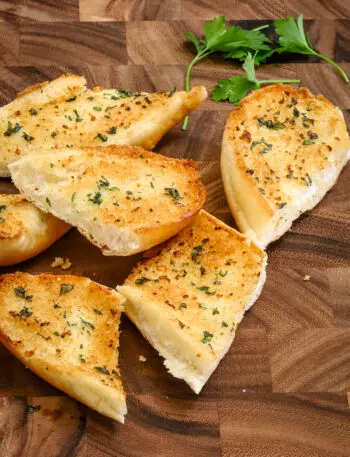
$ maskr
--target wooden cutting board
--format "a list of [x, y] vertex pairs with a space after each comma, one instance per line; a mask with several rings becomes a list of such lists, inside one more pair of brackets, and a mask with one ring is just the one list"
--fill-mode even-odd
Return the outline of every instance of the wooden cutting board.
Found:
[[[121, 327], [120, 362], [129, 410], [124, 426], [99, 415], [53, 388], [28, 371], [0, 346], [0, 457], [106, 457], [172, 456], [307, 457], [344, 457], [350, 455], [350, 412], [347, 395], [350, 391], [350, 168], [346, 167], [334, 188], [314, 210], [299, 219], [288, 234], [268, 248], [269, 262], [267, 282], [261, 297], [244, 319], [232, 348], [199, 396], [194, 395], [184, 383], [169, 376], [157, 354], [124, 316]], [[201, 34], [204, 20], [223, 14], [229, 19], [247, 27], [256, 26], [274, 18], [305, 13], [312, 44], [341, 64], [350, 74], [350, 3], [342, 0], [266, 0], [262, 2], [255, 0], [79, 0], [10, 0], [0, 2], [0, 104], [9, 103], [26, 86], [56, 77], [65, 71], [85, 75], [90, 85], [149, 91], [183, 88], [185, 69], [193, 54], [183, 35], [186, 30]], [[208, 192], [206, 209], [233, 226], [223, 191], [219, 167], [220, 145], [226, 118], [233, 105], [209, 101], [191, 116], [188, 132], [181, 132], [179, 127], [170, 132], [157, 147], [158, 153], [197, 160]], [[69, 257], [72, 263], [69, 273], [86, 276], [111, 287], [121, 283], [139, 257], [121, 258], [105, 257], [76, 231], [72, 231], [48, 250], [37, 257], [13, 268], [0, 269], [0, 273], [15, 271], [63, 273], [49, 266], [56, 256]], [[350, 90], [330, 66], [310, 58], [289, 56], [257, 70], [262, 79], [282, 77], [291, 79], [300, 78], [303, 84], [316, 93], [322, 93], [345, 111], [346, 119], [350, 119]], [[214, 56], [194, 68], [192, 81], [213, 88], [217, 79], [225, 79], [238, 72], [240, 67]], [[15, 192], [10, 180], [0, 180], [0, 192]], [[41, 406], [40, 412], [27, 412], [28, 404]], [[140, 354], [147, 358], [145, 364], [139, 361]], [[304, 275], [310, 275], [310, 281], [303, 281]]]

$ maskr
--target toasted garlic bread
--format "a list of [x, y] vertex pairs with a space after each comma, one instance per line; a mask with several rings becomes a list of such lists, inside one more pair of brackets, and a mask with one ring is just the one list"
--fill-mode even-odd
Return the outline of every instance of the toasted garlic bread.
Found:
[[41, 211], [31, 203], [22, 195], [0, 194], [0, 266], [12, 265], [23, 261], [35, 256], [49, 247], [57, 240], [70, 230], [71, 226], [51, 215]]
[[126, 403], [118, 366], [119, 323], [124, 299], [120, 294], [87, 278], [65, 275], [59, 276], [44, 274], [34, 276], [24, 273], [17, 273], [0, 276], [0, 310], [2, 318], [0, 324], [0, 341], [24, 364], [35, 373], [54, 386], [104, 415], [123, 423], [126, 412]]
[[249, 236], [263, 247], [282, 236], [300, 214], [314, 207], [334, 184], [339, 174], [349, 158], [350, 145], [348, 132], [341, 111], [321, 95], [315, 97], [305, 88], [298, 89], [283, 85], [273, 85], [256, 91], [246, 97], [228, 118], [222, 144], [221, 167], [226, 195], [233, 215], [241, 231]]
[[236, 328], [242, 319], [245, 311], [253, 304], [261, 292], [265, 279], [266, 256], [264, 252], [241, 234], [202, 210], [192, 223], [166, 244], [159, 255], [138, 264], [118, 291], [126, 297], [125, 312], [145, 337], [165, 360], [164, 364], [172, 375], [183, 380], [198, 394], [230, 347], [235, 335]]
[[187, 225], [204, 204], [205, 196], [205, 187], [201, 184], [197, 165], [192, 161], [172, 159], [145, 150], [139, 147], [121, 146], [111, 146], [107, 148], [66, 149], [39, 155], [28, 155], [10, 165], [13, 180], [19, 189], [42, 210], [47, 211], [73, 225], [94, 244], [101, 248], [105, 255], [130, 255], [147, 249], [171, 237]]
[[193, 88], [190, 93], [181, 92], [145, 93], [134, 93], [98, 87], [88, 91], [84, 77], [66, 74], [52, 81], [30, 87], [18, 95], [14, 101], [0, 109], [0, 176], [9, 176], [8, 165], [22, 156], [50, 149], [54, 150], [64, 147], [79, 147], [99, 145], [106, 146], [113, 144], [139, 145], [151, 150], [162, 136], [183, 118], [199, 106], [207, 95], [205, 88], [201, 86]]

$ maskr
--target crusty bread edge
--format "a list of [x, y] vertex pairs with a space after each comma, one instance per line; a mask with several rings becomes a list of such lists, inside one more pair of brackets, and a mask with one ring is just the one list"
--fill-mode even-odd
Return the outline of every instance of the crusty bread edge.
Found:
[[[88, 406], [101, 414], [123, 423], [127, 410], [125, 396], [123, 389], [121, 391], [110, 388], [103, 390], [99, 393], [101, 386], [97, 381], [87, 377], [86, 378], [79, 374], [65, 370], [61, 372], [56, 366], [39, 357], [34, 356], [26, 358], [16, 349], [16, 345], [12, 343], [0, 329], [0, 341], [17, 359], [34, 373], [55, 387]], [[125, 303], [125, 299], [124, 302], [118, 304], [118, 308], [122, 309]], [[87, 278], [82, 277], [81, 279], [86, 279], [90, 282], [94, 282]], [[109, 292], [115, 293], [115, 291], [108, 288]], [[69, 280], [69, 275], [62, 276]], [[99, 284], [100, 287], [106, 287]], [[10, 275], [15, 277], [15, 274]]]
[[[30, 196], [32, 185], [28, 186], [22, 182], [20, 173], [17, 168], [17, 164], [27, 160], [27, 155], [9, 165], [14, 184], [25, 196], [28, 200], [33, 202], [36, 206], [44, 212], [49, 213], [64, 221], [77, 227], [80, 233], [95, 245], [100, 248], [103, 254], [107, 256], [129, 256], [141, 252], [154, 246], [170, 238], [191, 222], [196, 215], [201, 209], [204, 204], [206, 196], [206, 190], [200, 179], [199, 172], [198, 173], [198, 191], [200, 199], [196, 206], [183, 217], [173, 222], [155, 227], [149, 227], [134, 232], [128, 231], [124, 228], [117, 229], [114, 225], [110, 224], [114, 231], [113, 240], [120, 239], [118, 247], [107, 246], [107, 243], [102, 243], [96, 240], [87, 228], [70, 221], [59, 214], [51, 207], [49, 208], [37, 199]], [[161, 160], [170, 161], [180, 161], [197, 170], [198, 171], [198, 166], [194, 161], [190, 160], [172, 159], [164, 157]], [[150, 159], [157, 154], [145, 151], [145, 155], [148, 155]], [[109, 228], [106, 224], [101, 230]], [[123, 243], [126, 247], [120, 245]], [[113, 146], [110, 148], [118, 148]], [[116, 234], [119, 233], [119, 238]]]
[[[118, 391], [109, 390], [108, 394], [104, 391], [102, 396], [98, 391], [101, 386], [96, 382], [86, 378], [81, 375], [67, 371], [63, 374], [53, 365], [38, 357], [25, 358], [16, 350], [15, 346], [11, 344], [0, 330], [0, 341], [15, 357], [34, 373], [46, 381], [50, 384], [105, 416], [109, 417], [124, 424], [124, 417], [127, 412], [126, 404], [124, 396]], [[47, 368], [44, 373], [44, 367]]]
[[[19, 240], [18, 239], [0, 240], [0, 267], [14, 265], [27, 260], [36, 256], [47, 249], [53, 244], [67, 233], [72, 228], [70, 225], [50, 214], [44, 214], [44, 217], [48, 218], [47, 222], [48, 228], [47, 233], [45, 238], [41, 238], [39, 243], [29, 249], [21, 249], [18, 245], [27, 243], [23, 239]], [[27, 233], [24, 237], [28, 237], [32, 235]]]
[[[157, 306], [147, 300], [147, 304], [142, 296], [142, 292], [134, 286], [124, 285], [117, 287], [118, 292], [122, 294], [126, 299], [124, 310], [128, 317], [136, 326], [145, 338], [159, 353], [165, 359], [164, 364], [169, 372], [175, 377], [184, 380], [197, 395], [199, 393], [229, 349], [235, 337], [234, 331], [221, 356], [214, 361], [203, 373], [195, 363], [191, 363], [191, 356], [196, 362], [195, 351], [188, 351], [189, 343], [183, 336], [182, 332], [174, 330], [172, 332], [175, 343], [170, 351], [168, 348], [170, 330], [167, 326], [167, 318], [163, 318]], [[250, 246], [263, 255], [262, 267], [258, 281], [245, 308], [246, 311], [252, 306], [259, 296], [263, 288], [266, 278], [266, 273], [267, 257], [266, 253], [239, 232], [235, 231], [241, 237], [242, 241], [247, 242]], [[234, 230], [228, 227], [222, 222], [218, 220], [208, 213], [202, 210], [209, 219], [215, 219], [217, 223], [227, 229]], [[166, 332], [153, 332], [154, 322], [157, 322], [157, 325], [168, 330]], [[240, 315], [236, 316], [238, 323], [243, 319], [244, 311]], [[184, 354], [184, 347], [187, 348], [187, 358]], [[162, 248], [166, 251], [168, 243]], [[160, 337], [160, 333], [163, 335], [163, 341]], [[136, 267], [141, 266], [142, 262]], [[141, 309], [142, 313], [137, 312]], [[152, 316], [156, 316], [155, 320]]]
[[[204, 86], [194, 86], [189, 93], [183, 91], [177, 92], [167, 100], [166, 115], [164, 117], [164, 107], [160, 106], [158, 110], [154, 110], [148, 118], [148, 128], [145, 132], [145, 139], [142, 141], [138, 141], [138, 145], [143, 147], [148, 150], [152, 150], [164, 135], [179, 122], [197, 108], [207, 97], [207, 92]], [[134, 130], [139, 131], [138, 124], [144, 124], [144, 120], [141, 120], [130, 127]], [[152, 136], [148, 134], [149, 128], [155, 131]], [[154, 129], [155, 124], [158, 127], [156, 132]]]
[[[231, 212], [240, 230], [257, 244], [264, 249], [270, 243], [278, 239], [289, 230], [293, 222], [303, 213], [315, 207], [323, 198], [336, 182], [342, 170], [350, 158], [350, 144], [338, 153], [338, 168], [330, 167], [330, 171], [334, 171], [332, 180], [325, 180], [325, 172], [313, 177], [314, 187], [314, 193], [308, 192], [308, 197], [303, 199], [304, 203], [299, 209], [289, 204], [281, 210], [278, 210], [271, 205], [258, 190], [257, 186], [251, 175], [247, 172], [244, 160], [229, 140], [229, 131], [225, 128], [222, 144], [221, 159], [221, 171], [225, 193]], [[231, 112], [228, 118], [226, 128], [229, 123], [234, 123], [236, 119], [240, 117], [250, 102], [251, 98], [262, 98], [266, 92], [278, 92], [287, 90], [296, 96], [302, 96], [306, 98], [315, 98], [307, 88], [296, 89], [290, 86], [279, 84], [265, 87], [245, 97], [238, 108]], [[321, 94], [316, 97], [334, 109], [333, 104]], [[337, 108], [342, 117], [342, 112]], [[242, 200], [250, 202], [242, 203]]]
[[[5, 119], [12, 113], [17, 110], [20, 110], [23, 105], [28, 104], [35, 106], [50, 102], [52, 98], [67, 97], [75, 95], [86, 89], [86, 81], [84, 77], [66, 73], [51, 81], [47, 81], [30, 86], [18, 93], [16, 98], [8, 104], [0, 108], [0, 117]], [[10, 173], [8, 167], [9, 164], [0, 158], [0, 177], [9, 177]]]

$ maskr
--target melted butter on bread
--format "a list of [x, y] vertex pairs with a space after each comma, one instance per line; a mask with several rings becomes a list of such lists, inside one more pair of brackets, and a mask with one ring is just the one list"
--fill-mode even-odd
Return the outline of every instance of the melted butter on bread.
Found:
[[315, 206], [334, 183], [349, 157], [350, 144], [347, 129], [341, 111], [322, 96], [314, 97], [306, 88], [298, 89], [283, 85], [273, 85], [254, 92], [243, 100], [240, 106], [232, 112], [227, 121], [222, 148], [221, 165], [226, 194], [233, 214], [240, 229], [264, 246], [284, 233], [301, 213]]
[[17, 273], [0, 276], [0, 308], [2, 317], [0, 325], [0, 340], [22, 363], [43, 379], [102, 414], [122, 422], [126, 413], [126, 403], [118, 366], [119, 323], [124, 299], [117, 293], [86, 278], [67, 275], [59, 276], [44, 274], [34, 276], [24, 273]]
[[266, 254], [252, 242], [238, 232], [202, 210], [191, 224], [164, 246], [159, 255], [139, 263], [128, 277], [123, 286], [118, 287], [118, 291], [126, 297], [125, 312], [145, 337], [165, 359], [165, 365], [171, 374], [186, 381], [195, 392], [199, 392], [228, 350], [234, 338], [235, 332], [245, 312], [255, 301], [261, 292], [265, 279]]
[[184, 117], [199, 106], [206, 97], [206, 89], [201, 86], [193, 88], [189, 94], [182, 92], [140, 93], [97, 87], [91, 90], [86, 88], [85, 78], [67, 74], [49, 82], [34, 86], [19, 94], [17, 99], [0, 109], [0, 175], [8, 176], [7, 168], [10, 163], [25, 155], [38, 152], [42, 148], [55, 150], [63, 147], [106, 146], [113, 144], [139, 145], [147, 149], [152, 149], [165, 133]]

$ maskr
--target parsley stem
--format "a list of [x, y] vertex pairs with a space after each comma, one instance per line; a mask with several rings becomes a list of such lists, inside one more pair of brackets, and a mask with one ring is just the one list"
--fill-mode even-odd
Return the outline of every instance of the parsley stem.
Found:
[[256, 28], [252, 29], [252, 31], [258, 31], [263, 30], [270, 27], [268, 24], [266, 24], [261, 26], [260, 26]]
[[332, 60], [326, 56], [323, 55], [316, 52], [314, 52], [314, 55], [324, 60], [330, 64], [335, 68], [337, 69], [337, 70], [341, 75], [347, 84], [348, 82], [349, 84], [349, 79], [347, 75], [343, 69]]
[[[190, 77], [191, 71], [193, 67], [197, 62], [211, 54], [213, 51], [208, 50], [204, 49], [196, 55], [192, 61], [189, 65], [187, 69], [185, 80], [185, 89], [187, 93], [190, 91]], [[184, 132], [187, 128], [189, 119], [189, 116], [186, 116], [183, 123], [182, 129]]]
[[258, 80], [259, 84], [275, 84], [279, 83], [288, 84], [299, 84], [300, 82], [300, 80]]

